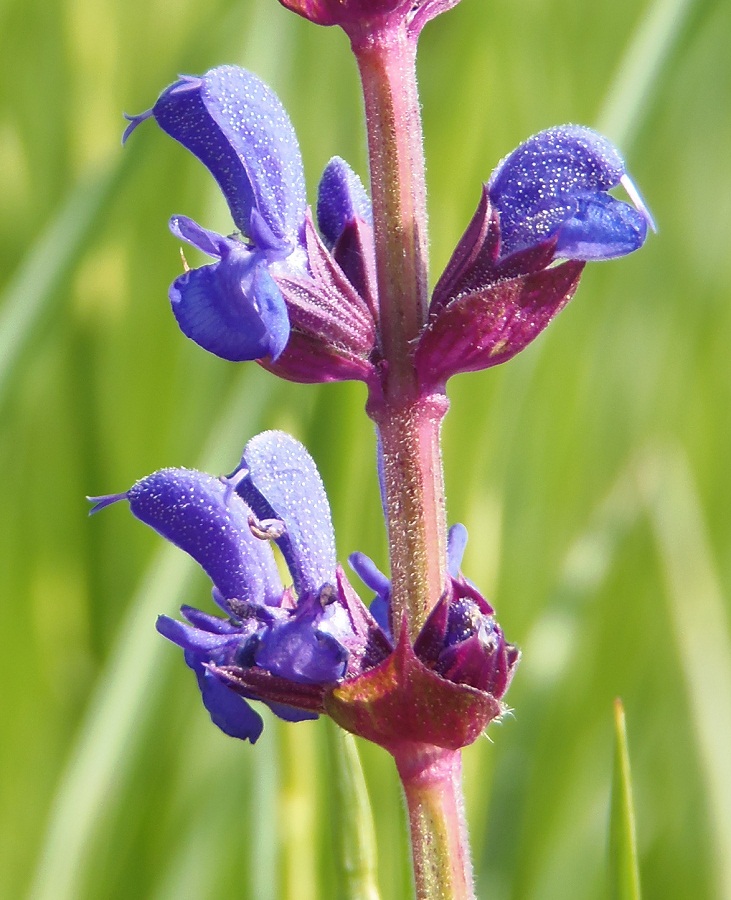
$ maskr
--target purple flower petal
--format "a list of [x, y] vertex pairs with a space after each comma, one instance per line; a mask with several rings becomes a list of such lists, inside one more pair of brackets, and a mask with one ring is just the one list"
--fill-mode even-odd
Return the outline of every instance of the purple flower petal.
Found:
[[372, 226], [372, 209], [370, 200], [359, 177], [341, 157], [333, 157], [327, 165], [320, 180], [318, 191], [317, 214], [318, 224], [326, 245], [331, 249], [335, 245], [348, 224], [358, 218]]
[[336, 638], [315, 628], [311, 617], [296, 617], [288, 622], [274, 627], [263, 638], [256, 652], [256, 664], [279, 677], [306, 684], [320, 684], [335, 683], [343, 677], [347, 663], [348, 653]]
[[603, 260], [627, 255], [642, 246], [647, 236], [648, 220], [633, 207], [608, 195], [596, 194], [585, 197], [577, 196], [578, 207], [573, 216], [560, 226], [555, 251], [555, 257], [579, 260]]
[[218, 726], [223, 732], [230, 736], [255, 743], [263, 731], [263, 722], [260, 716], [250, 707], [246, 701], [221, 682], [217, 677], [202, 666], [191, 666], [196, 673], [204, 705], [208, 711], [214, 724]]
[[455, 579], [459, 577], [459, 573], [468, 539], [468, 535], [466, 527], [460, 523], [456, 523], [449, 529], [447, 545], [447, 554], [448, 572]]
[[284, 721], [289, 722], [295, 722], [311, 720], [315, 720], [319, 718], [319, 714], [305, 709], [299, 709], [285, 704], [267, 701], [263, 701], [275, 715]]
[[271, 547], [253, 536], [248, 526], [249, 509], [239, 496], [220, 480], [203, 473], [186, 469], [163, 469], [139, 481], [126, 493], [132, 513], [163, 536], [191, 555], [205, 570], [224, 597], [233, 597], [258, 603], [277, 605], [281, 599], [282, 589]]
[[[234, 627], [228, 631], [219, 630], [215, 631], [209, 629], [203, 630], [195, 625], [189, 625], [183, 622], [162, 615], [157, 618], [156, 628], [160, 634], [183, 649], [193, 653], [207, 660], [217, 658], [222, 660], [228, 655], [232, 655], [239, 643], [246, 640], [246, 636], [241, 634], [238, 629]], [[223, 627], [227, 624], [224, 619], [219, 621]], [[206, 616], [203, 612], [196, 611], [200, 617]]]
[[204, 228], [187, 216], [179, 215], [172, 217], [169, 222], [169, 227], [172, 234], [212, 257], [219, 259], [230, 251], [229, 247], [234, 243], [231, 238], [225, 237], [213, 231]]
[[[302, 163], [297, 140], [290, 120], [276, 95], [254, 74], [235, 66], [223, 66], [211, 70], [201, 77], [185, 76], [163, 91], [151, 111], [160, 127], [194, 154], [213, 174], [228, 202], [234, 222], [244, 234], [251, 236], [252, 214], [257, 212], [275, 239], [284, 239], [294, 248], [306, 206], [306, 201]], [[149, 113], [133, 118], [126, 137]]]
[[277, 542], [285, 558], [293, 578], [295, 590], [300, 597], [318, 592], [323, 585], [335, 583], [336, 556], [333, 530], [329, 506], [322, 482], [314, 462], [302, 444], [284, 432], [270, 431], [256, 436], [245, 447], [240, 466], [240, 475], [235, 488], [251, 507], [259, 518], [277, 518], [285, 523], [286, 532]]
[[[286, 306], [281, 293], [268, 271], [260, 253], [250, 251], [237, 241], [221, 238], [217, 251], [220, 255], [219, 262], [188, 271], [174, 281], [169, 294], [173, 311], [183, 333], [209, 352], [231, 361], [253, 360], [269, 356], [274, 360], [281, 354], [289, 338], [290, 328]], [[200, 228], [199, 247], [209, 246], [214, 242], [203, 237], [215, 234]], [[178, 229], [183, 220], [179, 217], [174, 220]]]
[[[605, 138], [586, 127], [568, 125], [552, 128], [534, 135], [503, 160], [493, 173], [488, 186], [490, 201], [500, 214], [501, 258], [520, 250], [540, 245], [558, 234], [556, 255], [577, 260], [612, 258], [637, 249], [644, 241], [651, 220], [643, 204], [635, 210], [619, 201], [608, 202], [607, 191], [627, 181], [625, 164], [615, 147]], [[568, 237], [563, 237], [564, 226]]]

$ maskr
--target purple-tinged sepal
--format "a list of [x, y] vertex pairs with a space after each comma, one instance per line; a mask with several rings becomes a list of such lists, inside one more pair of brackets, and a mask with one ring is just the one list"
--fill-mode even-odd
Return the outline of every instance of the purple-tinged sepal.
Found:
[[500, 701], [491, 694], [466, 684], [457, 684], [443, 677], [416, 657], [404, 625], [394, 651], [379, 665], [356, 678], [347, 680], [325, 694], [325, 709], [341, 727], [376, 743], [395, 755], [407, 744], [424, 744], [455, 750], [470, 744], [479, 737], [491, 720], [500, 716], [503, 711]]
[[379, 31], [404, 25], [412, 35], [418, 36], [422, 28], [429, 20], [455, 6], [460, 0], [280, 0], [283, 6], [317, 24], [327, 26], [339, 25], [355, 41]]
[[445, 593], [431, 613], [414, 645], [415, 654], [431, 668], [445, 678], [458, 684], [466, 684], [488, 693], [499, 700], [506, 692], [519, 658], [518, 649], [506, 642], [502, 630], [495, 621], [492, 609], [473, 587], [462, 580], [453, 579], [450, 592]]
[[[502, 702], [519, 658], [519, 650], [506, 642], [502, 631], [494, 618], [494, 610], [474, 586], [459, 571], [467, 539], [466, 529], [460, 524], [451, 527], [448, 539], [448, 585], [412, 646], [404, 621], [393, 652], [377, 665], [368, 667], [356, 677], [348, 677], [325, 695], [326, 710], [341, 726], [386, 748], [398, 758], [405, 744], [425, 744], [455, 751], [474, 741], [493, 719], [503, 714], [506, 708]], [[369, 558], [361, 554], [353, 554], [349, 561], [363, 581], [377, 594], [370, 609], [390, 618], [390, 583]]]
[[375, 377], [374, 361], [377, 356], [376, 322], [374, 314], [375, 301], [371, 293], [375, 279], [373, 265], [367, 262], [373, 256], [369, 225], [358, 219], [346, 222], [339, 241], [357, 241], [353, 235], [362, 237], [367, 230], [367, 248], [356, 249], [357, 261], [352, 260], [351, 280], [317, 234], [309, 213], [305, 218], [304, 237], [309, 270], [305, 273], [282, 271], [274, 273], [274, 279], [285, 300], [291, 329], [288, 345], [276, 360], [264, 360], [260, 363], [271, 372], [289, 380], [308, 383], [345, 380], [360, 380], [370, 383]]
[[575, 294], [584, 266], [584, 262], [570, 261], [531, 274], [518, 276], [457, 297], [431, 317], [415, 351], [415, 361], [421, 385], [433, 389], [442, 389], [448, 378], [459, 373], [481, 370], [508, 361], [536, 338]]
[[319, 228], [326, 246], [359, 296], [364, 299], [373, 318], [377, 323], [378, 307], [373, 222], [371, 202], [359, 177], [344, 160], [335, 156], [326, 166], [318, 187], [317, 218]]
[[[421, 385], [440, 390], [453, 374], [484, 369], [509, 360], [535, 339], [575, 294], [585, 261], [611, 259], [638, 250], [654, 224], [615, 148], [600, 134], [579, 126], [562, 126], [536, 134], [501, 162], [484, 188], [479, 206], [435, 288], [428, 321], [414, 355]], [[607, 191], [622, 184], [635, 206], [613, 198]]]

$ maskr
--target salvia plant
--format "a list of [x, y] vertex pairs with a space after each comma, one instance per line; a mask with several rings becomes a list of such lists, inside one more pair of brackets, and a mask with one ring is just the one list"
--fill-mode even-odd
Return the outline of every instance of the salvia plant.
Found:
[[[219, 234], [181, 214], [169, 221], [173, 235], [204, 253], [212, 262], [185, 270], [170, 286], [169, 299], [181, 331], [204, 349], [229, 361], [256, 361], [275, 376], [304, 384], [359, 379], [368, 387], [367, 413], [376, 426], [378, 467], [390, 558], [388, 577], [361, 553], [352, 553], [349, 564], [374, 598], [365, 605], [337, 560], [329, 504], [318, 472], [306, 449], [291, 436], [275, 430], [251, 437], [230, 474], [219, 477], [188, 469], [162, 469], [140, 480], [124, 493], [94, 498], [94, 510], [125, 500], [134, 515], [193, 557], [208, 574], [219, 616], [184, 606], [181, 621], [161, 615], [156, 628], [183, 651], [213, 723], [232, 737], [255, 743], [262, 731], [259, 703], [291, 723], [327, 714], [341, 727], [386, 749], [394, 757], [408, 806], [416, 896], [423, 898], [474, 897], [461, 790], [461, 751], [507, 710], [505, 695], [520, 659], [519, 650], [505, 638], [489, 602], [460, 569], [467, 536], [464, 525], [447, 526], [439, 431], [448, 406], [445, 385], [451, 376], [502, 364], [526, 347], [573, 297], [586, 262], [623, 256], [641, 247], [653, 222], [611, 142], [587, 127], [565, 124], [536, 133], [500, 162], [483, 186], [477, 208], [431, 294], [428, 287], [428, 244], [423, 146], [415, 63], [418, 38], [426, 23], [459, 0], [280, 0], [285, 7], [319, 25], [339, 25], [349, 37], [362, 82], [370, 164], [370, 192], [344, 160], [333, 157], [320, 178], [315, 209], [308, 207], [301, 155], [291, 121], [276, 95], [253, 73], [232, 65], [181, 77], [162, 92], [150, 110], [130, 118], [125, 140], [148, 118], [198, 158], [213, 175], [231, 210], [231, 234]], [[289, 576], [283, 583], [273, 544], [285, 561]], [[622, 186], [630, 204], [609, 193]]]

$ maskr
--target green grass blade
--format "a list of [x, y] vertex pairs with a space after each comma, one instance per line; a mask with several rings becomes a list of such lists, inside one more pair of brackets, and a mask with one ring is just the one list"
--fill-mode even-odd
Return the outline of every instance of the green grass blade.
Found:
[[355, 738], [327, 720], [327, 729], [332, 787], [331, 820], [336, 849], [334, 862], [338, 869], [339, 896], [344, 900], [378, 900], [376, 841], [371, 809]]
[[615, 751], [611, 806], [609, 861], [610, 865], [610, 900], [640, 900], [641, 895], [636, 845], [635, 822], [624, 708], [621, 699], [616, 699], [614, 705]]
[[34, 333], [62, 295], [60, 287], [85, 249], [85, 245], [110, 197], [128, 170], [130, 155], [120, 155], [102, 170], [87, 173], [70, 192], [60, 209], [28, 252], [0, 299], [0, 404], [5, 396], [14, 371]]
[[633, 138], [651, 100], [653, 92], [661, 86], [663, 73], [685, 24], [688, 20], [694, 0], [654, 0], [640, 21], [618, 66], [598, 118], [597, 128], [626, 150]]
[[731, 897], [731, 769], [728, 764], [731, 745], [731, 639], [723, 594], [715, 567], [699, 497], [685, 456], [681, 450], [666, 449], [648, 455], [641, 465], [639, 483], [645, 500], [663, 568], [670, 616], [675, 634], [678, 659], [686, 686], [691, 722], [686, 725], [680, 720], [677, 726], [696, 737], [704, 777], [711, 825], [709, 835], [713, 843], [712, 859], [716, 862], [717, 897]]

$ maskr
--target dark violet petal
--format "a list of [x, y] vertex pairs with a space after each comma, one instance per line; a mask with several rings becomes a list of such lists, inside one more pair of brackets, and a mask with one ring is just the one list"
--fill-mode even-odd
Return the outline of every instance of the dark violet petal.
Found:
[[493, 627], [491, 620], [483, 614], [478, 605], [469, 597], [456, 597], [449, 605], [446, 633], [444, 638], [445, 646], [452, 646], [466, 640], [475, 634], [482, 633], [486, 628], [490, 631]]
[[207, 166], [219, 184], [228, 202], [234, 222], [243, 233], [249, 234], [252, 211], [257, 210], [275, 238], [285, 238], [294, 246], [306, 207], [306, 201], [301, 157], [292, 124], [276, 95], [254, 74], [235, 66], [223, 66], [211, 70], [200, 78], [185, 76], [162, 92], [152, 111], [160, 127], [182, 144]]
[[256, 652], [256, 664], [279, 677], [306, 684], [323, 684], [334, 683], [343, 677], [347, 665], [348, 653], [336, 638], [315, 628], [313, 616], [300, 615], [281, 625], [276, 625], [263, 636]]
[[264, 701], [271, 711], [281, 719], [288, 722], [295, 722], [318, 719], [319, 714], [305, 709], [298, 709], [292, 706], [280, 703]]
[[245, 447], [241, 462], [241, 478], [236, 488], [259, 518], [278, 518], [286, 524], [286, 532], [277, 542], [286, 560], [298, 595], [318, 593], [323, 585], [335, 582], [336, 556], [333, 530], [329, 506], [322, 482], [314, 462], [302, 444], [284, 432], [270, 431], [256, 436]]
[[214, 634], [228, 635], [235, 634], [241, 635], [243, 633], [242, 626], [234, 623], [228, 619], [221, 619], [220, 617], [211, 615], [190, 606], [185, 605], [181, 607], [180, 612], [194, 628]]
[[368, 608], [371, 615], [383, 631], [390, 639], [392, 635], [391, 628], [391, 580], [381, 572], [370, 558], [361, 552], [354, 552], [349, 556], [348, 561], [353, 569], [367, 587], [374, 591], [375, 595]]
[[380, 595], [376, 595], [371, 602], [369, 607], [369, 612], [380, 627], [390, 639], [392, 636], [390, 619], [391, 617], [391, 611], [390, 598]]
[[228, 252], [232, 240], [217, 233], [204, 228], [187, 216], [178, 215], [172, 217], [169, 222], [169, 227], [172, 234], [212, 257], [219, 259]]
[[230, 689], [208, 670], [202, 668], [196, 671], [204, 705], [208, 711], [214, 724], [218, 726], [223, 732], [230, 736], [255, 743], [263, 731], [263, 720], [249, 705], [245, 700]]
[[467, 528], [462, 523], [457, 523], [449, 529], [447, 547], [447, 554], [448, 572], [454, 578], [458, 577], [468, 538]]
[[373, 561], [366, 555], [360, 552], [354, 552], [348, 558], [350, 565], [366, 586], [379, 595], [386, 597], [390, 595], [391, 585], [390, 579], [380, 571]]
[[[503, 160], [492, 175], [488, 187], [490, 200], [500, 215], [502, 258], [521, 249], [538, 245], [555, 235], [564, 223], [583, 218], [582, 203], [589, 197], [603, 197], [608, 190], [619, 185], [626, 175], [625, 164], [615, 147], [604, 137], [586, 127], [568, 125], [552, 128], [534, 135]], [[599, 254], [574, 258], [608, 258]]]
[[605, 260], [625, 255], [639, 249], [647, 237], [648, 219], [633, 207], [606, 194], [599, 194], [579, 199], [577, 212], [562, 224], [558, 232], [555, 255], [566, 259], [585, 260]]
[[234, 647], [237, 642], [246, 639], [236, 634], [216, 632], [200, 629], [194, 625], [190, 625], [162, 615], [157, 618], [156, 627], [159, 633], [185, 650], [193, 653], [197, 657], [207, 659], [222, 659], [227, 650]]
[[358, 218], [372, 225], [372, 212], [371, 203], [359, 177], [341, 157], [333, 157], [325, 167], [318, 189], [317, 214], [318, 224], [326, 245], [331, 248], [335, 245], [347, 225]]
[[189, 554], [203, 567], [218, 589], [226, 597], [236, 597], [256, 603], [278, 604], [282, 594], [282, 588], [271, 548], [251, 534], [248, 524], [249, 509], [237, 494], [219, 480], [201, 472], [185, 469], [164, 469], [138, 481], [127, 494], [132, 514]]
[[223, 254], [219, 262], [188, 271], [174, 281], [169, 294], [173, 311], [183, 333], [209, 352], [232, 362], [270, 357], [275, 361], [286, 345], [290, 329], [286, 306], [279, 290], [257, 253], [252, 253], [233, 240], [221, 246]]

